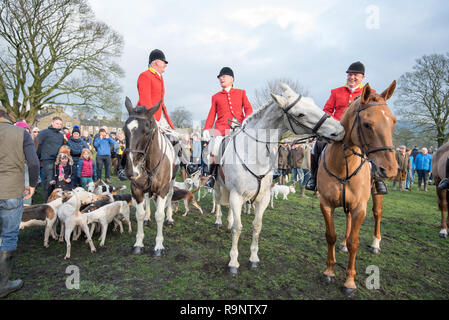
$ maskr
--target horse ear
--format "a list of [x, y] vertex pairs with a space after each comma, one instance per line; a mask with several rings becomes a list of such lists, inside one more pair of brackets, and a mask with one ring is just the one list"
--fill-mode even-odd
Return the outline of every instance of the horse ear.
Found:
[[293, 97], [297, 95], [288, 85], [284, 83], [280, 83], [280, 86], [283, 90], [282, 96], [288, 98]]
[[273, 93], [270, 93], [273, 99], [277, 104], [283, 108], [287, 105], [287, 99], [282, 96], [279, 96]]
[[393, 81], [387, 89], [386, 88], [384, 92], [382, 92], [381, 96], [386, 100], [388, 100], [393, 94], [395, 90], [396, 86], [396, 80], [393, 80]]
[[361, 103], [364, 104], [368, 104], [369, 98], [371, 93], [371, 89], [369, 83], [367, 83], [364, 87], [361, 96]]
[[159, 109], [162, 102], [162, 100], [160, 100], [156, 105], [146, 111], [146, 116], [150, 118], [150, 117], [154, 115], [158, 109]]
[[131, 101], [127, 96], [125, 99], [125, 105], [130, 115], [133, 111], [134, 111], [134, 109], [132, 105]]

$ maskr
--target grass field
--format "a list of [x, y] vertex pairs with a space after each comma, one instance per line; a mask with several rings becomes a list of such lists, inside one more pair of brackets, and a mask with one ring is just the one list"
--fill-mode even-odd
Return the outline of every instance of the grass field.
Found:
[[[190, 213], [183, 218], [183, 203], [175, 217], [174, 227], [164, 227], [164, 244], [167, 254], [161, 258], [153, 258], [152, 253], [155, 242], [156, 227], [153, 216], [151, 227], [145, 227], [145, 253], [139, 256], [130, 254], [135, 241], [136, 225], [133, 207], [132, 212], [133, 230], [132, 234], [108, 231], [105, 247], [99, 247], [98, 235], [93, 239], [98, 253], [91, 254], [88, 245], [81, 239], [72, 243], [72, 259], [64, 260], [66, 245], [51, 239], [49, 248], [43, 248], [44, 227], [31, 227], [20, 232], [15, 271], [12, 278], [22, 278], [25, 284], [22, 290], [10, 295], [7, 299], [198, 299], [202, 300], [229, 299], [346, 299], [342, 292], [348, 255], [337, 250], [336, 283], [327, 285], [319, 280], [326, 265], [327, 246], [324, 233], [325, 229], [317, 198], [303, 199], [297, 194], [289, 194], [289, 201], [275, 200], [275, 209], [268, 208], [265, 212], [259, 246], [260, 270], [251, 270], [248, 265], [252, 228], [253, 215], [242, 214], [243, 231], [239, 243], [239, 273], [236, 277], [227, 273], [231, 236], [226, 227], [219, 229], [213, 226], [215, 217], [209, 213], [212, 206], [211, 195], [201, 200], [200, 204], [205, 212], [203, 216], [192, 206]], [[355, 299], [449, 299], [449, 265], [448, 261], [449, 239], [439, 239], [440, 214], [437, 208], [435, 186], [429, 186], [429, 192], [418, 192], [415, 184], [412, 192], [391, 191], [391, 182], [389, 186], [390, 193], [384, 197], [384, 210], [382, 224], [381, 255], [372, 255], [365, 247], [371, 244], [374, 222], [371, 211], [371, 203], [360, 233], [360, 244], [356, 264], [358, 293]], [[369, 265], [378, 266], [380, 274], [380, 289], [366, 289], [365, 282], [368, 276], [365, 272]], [[79, 268], [80, 282], [79, 289], [67, 290], [66, 281], [70, 274], [65, 271], [71, 264]], [[341, 208], [336, 211], [337, 242], [342, 241], [345, 225], [345, 217]], [[114, 178], [112, 184], [117, 185], [123, 184]], [[226, 222], [227, 208], [222, 220]]]

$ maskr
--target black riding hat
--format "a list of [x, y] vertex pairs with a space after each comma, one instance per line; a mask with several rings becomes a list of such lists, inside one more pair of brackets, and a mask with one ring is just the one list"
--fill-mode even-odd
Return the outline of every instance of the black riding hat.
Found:
[[218, 78], [223, 75], [228, 75], [233, 77], [234, 79], [234, 74], [232, 69], [228, 67], [223, 67], [220, 71], [219, 75], [216, 77]]
[[168, 62], [167, 62], [164, 54], [161, 50], [157, 49], [155, 49], [150, 53], [149, 58], [149, 64], [150, 64], [155, 60], [161, 60], [168, 64]]
[[348, 71], [347, 69], [346, 73], [351, 73], [349, 72], [356, 73], [360, 73], [364, 75], [365, 73], [365, 68], [363, 64], [359, 61], [353, 63], [348, 67]]

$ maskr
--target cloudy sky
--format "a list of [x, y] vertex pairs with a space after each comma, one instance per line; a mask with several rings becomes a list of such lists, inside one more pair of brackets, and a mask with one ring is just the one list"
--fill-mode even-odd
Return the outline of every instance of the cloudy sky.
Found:
[[282, 77], [299, 81], [319, 107], [323, 107], [330, 94], [330, 90], [345, 83], [347, 66], [358, 59], [366, 65], [366, 81], [378, 91], [384, 90], [391, 82], [412, 69], [416, 59], [426, 54], [449, 52], [449, 1], [365, 1], [361, 0], [331, 1], [320, 0], [312, 1], [292, 0], [263, 1], [231, 0], [224, 1], [118, 0], [89, 0], [97, 18], [124, 36], [125, 44], [121, 64], [126, 73], [123, 83], [124, 95], [129, 96], [135, 104], [138, 99], [136, 84], [138, 75], [147, 69], [149, 51], [157, 47], [164, 52], [169, 63], [164, 76], [166, 92], [165, 102], [169, 111], [182, 106], [191, 111], [195, 120], [199, 121], [206, 118], [210, 107], [211, 96], [220, 89], [216, 76], [224, 65], [231, 67], [235, 74], [235, 87], [245, 89], [251, 102], [256, 89], [260, 89], [270, 80]]

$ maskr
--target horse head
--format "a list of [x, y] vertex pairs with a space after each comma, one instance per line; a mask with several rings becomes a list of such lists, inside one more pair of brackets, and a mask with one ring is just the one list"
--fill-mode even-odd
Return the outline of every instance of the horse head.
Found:
[[347, 146], [358, 146], [363, 154], [367, 155], [373, 166], [373, 172], [375, 176], [382, 178], [390, 178], [396, 176], [398, 166], [396, 161], [392, 136], [396, 122], [396, 118], [391, 112], [386, 102], [392, 95], [396, 86], [396, 81], [393, 81], [388, 88], [383, 91], [380, 95], [374, 92], [367, 83], [364, 87], [361, 96], [354, 100], [349, 106], [342, 118], [341, 122], [345, 128], [346, 134], [342, 142]]
[[146, 161], [148, 156], [147, 152], [152, 142], [156, 132], [157, 126], [156, 122], [153, 116], [155, 112], [160, 108], [161, 101], [153, 107], [148, 109], [144, 106], [139, 106], [133, 107], [130, 99], [126, 96], [125, 105], [129, 114], [129, 116], [125, 123], [123, 129], [126, 139], [126, 151], [127, 161], [125, 171], [126, 176], [131, 180], [139, 184], [143, 182], [146, 178], [144, 174]]
[[283, 90], [283, 92], [281, 96], [271, 93], [271, 95], [274, 100], [285, 113], [284, 122], [287, 128], [296, 134], [314, 134], [332, 140], [339, 141], [343, 139], [345, 133], [343, 127], [340, 122], [332, 118], [315, 104], [312, 98], [300, 96], [287, 85], [282, 83], [280, 85]]

